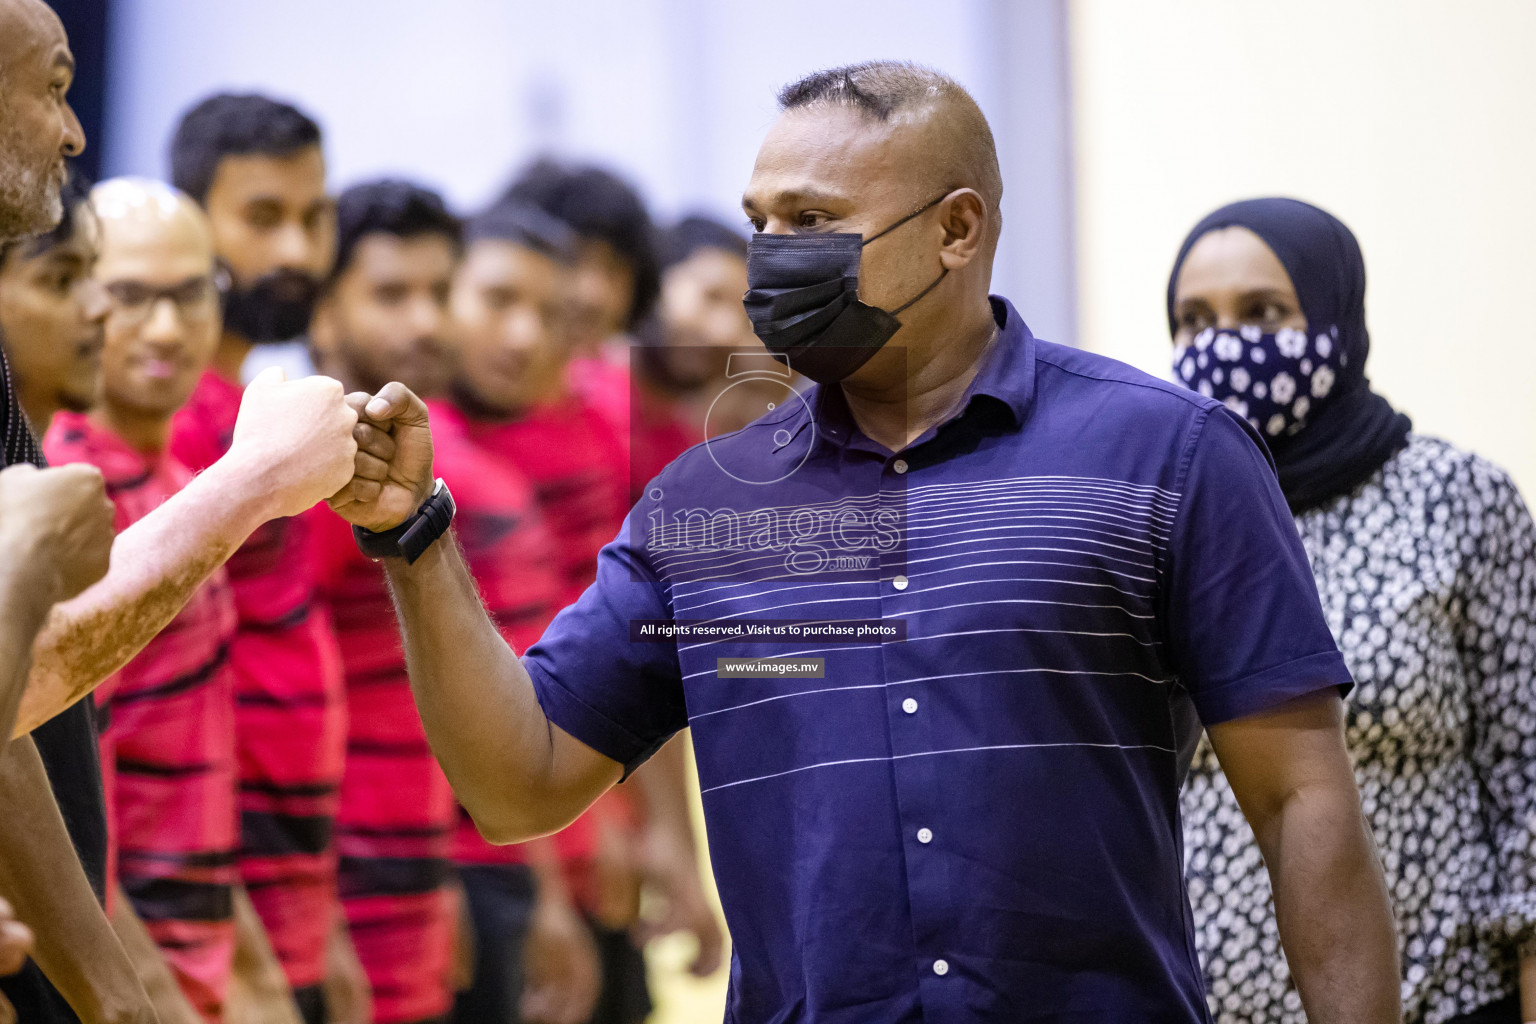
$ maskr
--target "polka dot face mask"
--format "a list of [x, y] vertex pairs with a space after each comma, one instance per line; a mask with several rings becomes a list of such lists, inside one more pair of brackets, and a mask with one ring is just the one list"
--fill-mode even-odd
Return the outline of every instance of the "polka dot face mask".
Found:
[[1234, 330], [1206, 328], [1187, 344], [1175, 347], [1173, 358], [1174, 376], [1190, 389], [1221, 402], [1248, 421], [1263, 435], [1271, 438], [1298, 433], [1332, 391], [1341, 370], [1347, 365], [1347, 356], [1338, 341], [1337, 326], [1313, 334], [1289, 327], [1268, 335], [1255, 326], [1246, 325]]

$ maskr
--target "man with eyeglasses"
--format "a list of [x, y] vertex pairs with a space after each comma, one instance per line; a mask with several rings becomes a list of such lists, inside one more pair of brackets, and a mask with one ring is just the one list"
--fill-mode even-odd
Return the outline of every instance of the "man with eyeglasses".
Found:
[[[168, 963], [181, 991], [205, 1019], [220, 1020], [234, 963], [237, 828], [233, 681], [226, 654], [235, 623], [234, 602], [221, 569], [195, 590], [176, 617], [132, 660], [96, 691], [109, 819], [114, 824], [109, 870], [121, 887], [109, 885], [109, 909], [120, 922], [126, 909], [112, 905], [125, 896]], [[219, 343], [219, 312], [210, 229], [192, 200], [157, 182], [120, 178], [97, 187], [91, 198], [101, 225], [101, 249], [95, 276], [109, 298], [102, 348], [100, 401], [89, 411], [60, 411], [45, 436], [44, 452], [53, 463], [84, 462], [99, 468], [116, 506], [116, 528], [123, 531], [184, 488], [193, 473], [168, 451], [172, 416], [185, 402]]]

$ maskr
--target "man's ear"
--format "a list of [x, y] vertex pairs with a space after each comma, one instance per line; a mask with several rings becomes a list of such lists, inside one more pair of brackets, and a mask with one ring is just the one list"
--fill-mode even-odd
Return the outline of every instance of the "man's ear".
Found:
[[963, 188], [950, 193], [940, 204], [940, 219], [945, 232], [941, 253], [941, 261], [946, 270], [955, 271], [967, 266], [983, 248], [988, 228], [990, 213], [984, 200], [975, 189]]

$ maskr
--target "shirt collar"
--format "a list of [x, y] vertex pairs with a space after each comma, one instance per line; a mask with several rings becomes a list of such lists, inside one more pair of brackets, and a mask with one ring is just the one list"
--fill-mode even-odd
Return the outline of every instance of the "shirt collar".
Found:
[[[989, 301], [1000, 330], [997, 338], [984, 354], [980, 365], [954, 415], [914, 442], [913, 447], [932, 437], [937, 428], [966, 416], [978, 405], [991, 404], [1005, 411], [1014, 429], [1022, 426], [1034, 401], [1036, 340], [1012, 303], [1001, 296], [991, 296]], [[843, 397], [840, 386], [816, 385], [806, 397], [812, 415], [801, 415], [789, 439], [776, 447], [775, 452], [784, 449], [809, 426], [814, 417], [817, 443], [841, 447], [861, 436]]]

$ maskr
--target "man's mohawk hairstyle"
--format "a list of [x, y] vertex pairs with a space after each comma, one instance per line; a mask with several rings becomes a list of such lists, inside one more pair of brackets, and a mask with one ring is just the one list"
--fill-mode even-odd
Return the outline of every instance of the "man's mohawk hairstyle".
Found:
[[777, 97], [781, 110], [788, 110], [825, 102], [842, 104], [859, 110], [881, 121], [886, 121], [898, 110], [922, 101], [932, 101], [947, 93], [965, 91], [954, 80], [941, 73], [911, 62], [890, 60], [880, 60], [847, 65], [815, 72], [782, 88]]

